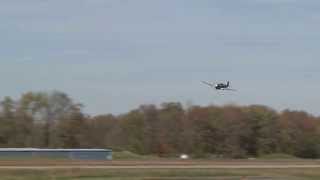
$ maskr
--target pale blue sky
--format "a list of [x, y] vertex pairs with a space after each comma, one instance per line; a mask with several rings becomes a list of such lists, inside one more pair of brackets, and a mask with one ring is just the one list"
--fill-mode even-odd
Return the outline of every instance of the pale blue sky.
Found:
[[[254, 104], [264, 104], [279, 110], [286, 108], [304, 110], [320, 116], [320, 95], [320, 60], [320, 1], [316, 0], [27, 0], [8, 0], [0, 2], [0, 49], [1, 97], [10, 96], [17, 98], [24, 92], [33, 91], [59, 90], [67, 93], [76, 101], [85, 104], [85, 112], [92, 114], [112, 113], [116, 114], [126, 112], [143, 104], [157, 104], [168, 101], [191, 102], [197, 105], [236, 103], [241, 105]], [[201, 80], [214, 81], [230, 80], [237, 92], [219, 94], [200, 83]]]

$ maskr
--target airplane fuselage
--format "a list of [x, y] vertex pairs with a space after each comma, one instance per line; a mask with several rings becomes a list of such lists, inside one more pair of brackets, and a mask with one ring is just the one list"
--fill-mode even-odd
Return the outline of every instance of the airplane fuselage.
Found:
[[220, 90], [225, 89], [229, 87], [229, 82], [226, 84], [220, 83], [215, 85], [215, 89]]

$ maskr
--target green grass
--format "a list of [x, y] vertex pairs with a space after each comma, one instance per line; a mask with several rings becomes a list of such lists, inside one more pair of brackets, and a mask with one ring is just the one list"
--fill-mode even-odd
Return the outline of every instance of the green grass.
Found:
[[70, 180], [68, 179], [77, 180], [98, 180], [102, 179], [115, 180], [204, 180], [213, 179], [238, 180], [242, 179], [251, 180], [262, 178], [262, 177], [277, 180], [313, 180], [320, 179], [320, 173], [319, 169], [269, 169], [263, 170], [251, 169], [235, 169], [231, 170], [225, 169], [189, 169], [187, 170], [177, 169], [113, 169], [101, 170], [103, 169], [73, 169], [69, 170], [0, 170], [0, 179], [9, 180]]
[[159, 159], [159, 157], [150, 155], [142, 155], [136, 154], [132, 152], [128, 151], [122, 151], [118, 152], [114, 152], [112, 153], [113, 159], [114, 160], [146, 160], [150, 159], [151, 160], [155, 159]]
[[268, 159], [272, 160], [276, 159], [274, 160], [279, 159], [291, 159], [295, 160], [300, 159], [292, 155], [279, 153], [275, 153], [273, 154], [263, 155], [258, 158], [259, 159]]
[[178, 170], [170, 169], [148, 170], [134, 170], [130, 169], [112, 170], [85, 170], [76, 169], [72, 170], [57, 170], [43, 171], [29, 170], [31, 171], [24, 170], [20, 171], [12, 170], [0, 170], [1, 175], [0, 179], [7, 179], [18, 180], [22, 179], [29, 180], [55, 179], [59, 180], [76, 179], [86, 180], [109, 179], [115, 180], [118, 179], [128, 180], [157, 179], [175, 179], [202, 179], [210, 177], [238, 177], [252, 175], [256, 175], [255, 173], [241, 172], [231, 172], [208, 170], [196, 170], [198, 169], [190, 170]]

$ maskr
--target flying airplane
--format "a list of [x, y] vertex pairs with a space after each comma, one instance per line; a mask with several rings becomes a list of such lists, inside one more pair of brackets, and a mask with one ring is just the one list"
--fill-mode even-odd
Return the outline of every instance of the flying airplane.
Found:
[[204, 81], [201, 82], [211, 87], [216, 89], [217, 90], [227, 90], [236, 91], [235, 89], [231, 89], [230, 87], [230, 83], [228, 80], [226, 84], [222, 83], [219, 83], [215, 84]]

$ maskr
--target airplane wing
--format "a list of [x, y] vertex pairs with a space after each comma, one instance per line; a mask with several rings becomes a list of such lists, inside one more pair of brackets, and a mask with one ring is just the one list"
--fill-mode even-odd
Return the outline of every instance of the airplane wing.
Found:
[[236, 89], [226, 88], [222, 89], [225, 90], [234, 91], [238, 91]]
[[205, 81], [203, 81], [201, 82], [211, 87], [214, 87], [214, 84], [209, 83]]

